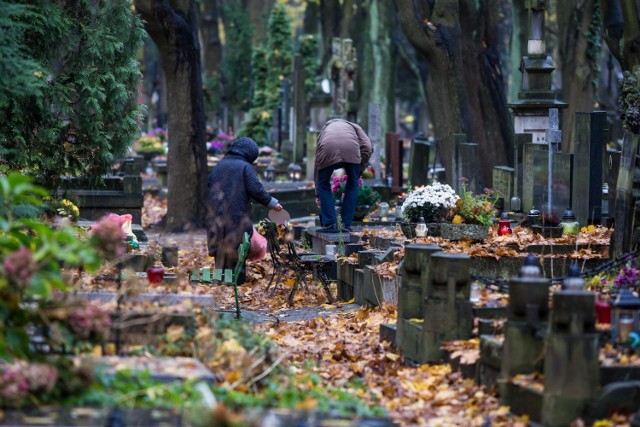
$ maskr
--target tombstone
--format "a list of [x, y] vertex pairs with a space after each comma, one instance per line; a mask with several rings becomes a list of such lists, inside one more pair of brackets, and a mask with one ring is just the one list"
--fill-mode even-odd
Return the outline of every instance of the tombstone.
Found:
[[307, 121], [307, 107], [305, 97], [304, 83], [305, 79], [305, 75], [302, 57], [301, 55], [295, 55], [293, 63], [293, 82], [294, 86], [293, 101], [293, 112], [291, 125], [293, 140], [293, 146], [292, 161], [297, 164], [301, 163], [304, 154], [303, 151], [306, 135]]
[[[468, 189], [475, 194], [483, 193], [484, 187], [480, 167], [480, 151], [478, 143], [457, 143], [457, 150], [458, 154], [456, 163], [458, 172], [458, 179], [462, 178], [466, 178], [468, 183]], [[459, 184], [457, 191], [460, 192]]]
[[635, 209], [635, 200], [632, 194], [635, 164], [637, 155], [640, 136], [629, 133], [626, 133], [623, 142], [623, 146], [618, 177], [615, 190], [616, 194], [615, 207], [615, 225], [613, 237], [613, 256], [618, 256], [630, 250], [633, 236], [633, 228]]
[[395, 133], [387, 132], [385, 145], [387, 180], [391, 179], [390, 185], [392, 194], [400, 194], [403, 190], [403, 148], [402, 141], [399, 137], [399, 134]]
[[126, 175], [124, 176], [104, 176], [102, 185], [93, 184], [90, 180], [82, 178], [63, 178], [58, 194], [59, 196], [72, 198], [76, 203], [80, 211], [80, 217], [89, 220], [97, 220], [110, 213], [115, 213], [119, 215], [132, 214], [132, 223], [141, 224], [142, 209], [144, 202], [142, 190], [142, 176]]
[[309, 181], [315, 181], [314, 173], [315, 157], [315, 153], [317, 145], [317, 133], [313, 132], [308, 132], [306, 135], [306, 179]]
[[[529, 144], [527, 143], [523, 145], [522, 182], [522, 192], [521, 199], [523, 212], [526, 212], [530, 210], [534, 207], [540, 209], [541, 205], [537, 204], [534, 204], [534, 181], [540, 181], [546, 174], [543, 175], [536, 180], [533, 178], [536, 172], [534, 169], [534, 156], [540, 156], [539, 151], [542, 151], [546, 157], [546, 153], [543, 149], [543, 146], [536, 144]], [[543, 190], [539, 189], [535, 193], [539, 193]], [[539, 159], [537, 163], [541, 162]]]
[[373, 153], [370, 162], [373, 166], [374, 170], [374, 178], [378, 181], [381, 177], [380, 167], [381, 163], [380, 159], [381, 151], [381, 121], [380, 104], [374, 103], [369, 103], [368, 110], [368, 130], [367, 135], [369, 138], [373, 149]]
[[411, 140], [409, 160], [409, 181], [412, 186], [423, 186], [428, 184], [428, 177], [430, 164], [431, 142], [421, 134]]
[[[548, 336], [546, 337], [544, 363], [544, 391], [542, 417], [542, 424], [546, 426], [565, 426], [582, 416], [587, 405], [592, 399], [596, 398], [599, 391], [599, 350], [598, 333], [596, 329], [595, 294], [582, 290], [584, 282], [579, 278], [579, 289], [564, 289], [554, 293], [552, 299], [553, 310], [550, 319]], [[569, 277], [569, 281], [579, 277], [579, 272], [576, 268], [577, 276]]]
[[[459, 146], [464, 143], [467, 143], [467, 138], [466, 134], [453, 134], [453, 140], [454, 148], [452, 151], [452, 155], [453, 157], [451, 163], [453, 166], [452, 171], [446, 171], [447, 176], [450, 176], [450, 182], [452, 183], [452, 187], [458, 194], [461, 191], [459, 178], [461, 178], [459, 164], [458, 160], [459, 154]], [[435, 176], [435, 170], [434, 173]]]
[[621, 159], [621, 151], [609, 151], [606, 155], [606, 166], [607, 196], [607, 207], [606, 212], [609, 219], [613, 218], [615, 213], [617, 180], [619, 172]]
[[523, 201], [523, 176], [524, 154], [524, 145], [532, 143], [532, 134], [515, 134], [514, 166], [514, 187], [513, 192]]
[[450, 341], [471, 339], [473, 324], [472, 304], [470, 300], [470, 290], [471, 286], [470, 273], [470, 264], [471, 258], [465, 254], [460, 254], [437, 252], [431, 255], [429, 266], [429, 273], [426, 290], [424, 297], [424, 319], [422, 335], [424, 360], [428, 362], [441, 362], [444, 355], [441, 345], [445, 342]]
[[574, 156], [574, 176], [572, 192], [580, 197], [574, 197], [572, 208], [580, 224], [600, 223], [602, 211], [602, 183], [603, 179], [602, 162], [604, 142], [604, 135], [606, 124], [606, 113], [602, 111], [590, 113], [576, 113]]
[[513, 193], [513, 186], [514, 168], [503, 166], [496, 166], [493, 170], [493, 180], [492, 189], [498, 193], [503, 201], [503, 211], [511, 211], [511, 197]]
[[504, 328], [504, 341], [501, 377], [506, 379], [518, 374], [528, 374], [541, 371], [544, 348], [543, 336], [547, 326], [549, 313], [549, 295], [550, 281], [540, 275], [540, 270], [537, 259], [530, 255], [525, 265], [521, 268], [519, 277], [512, 277], [509, 281], [509, 302], [507, 310], [507, 322]]
[[[405, 247], [404, 259], [399, 266], [400, 278], [398, 292], [396, 345], [407, 358], [416, 363], [424, 363], [420, 350], [422, 346], [422, 325], [412, 326], [408, 323], [412, 323], [411, 319], [422, 319], [424, 311], [424, 299], [429, 272], [429, 262], [432, 254], [441, 251], [441, 247], [434, 245], [410, 244]], [[415, 330], [419, 330], [419, 334], [409, 334], [406, 332]]]
[[[525, 146], [524, 180], [523, 193], [523, 208], [526, 212], [534, 207], [544, 212], [548, 212], [549, 182], [549, 152], [541, 148], [536, 148], [535, 144]], [[553, 153], [553, 162], [552, 213], [561, 214], [566, 208], [571, 206], [572, 201], [571, 197], [572, 179], [573, 155], [565, 153]]]

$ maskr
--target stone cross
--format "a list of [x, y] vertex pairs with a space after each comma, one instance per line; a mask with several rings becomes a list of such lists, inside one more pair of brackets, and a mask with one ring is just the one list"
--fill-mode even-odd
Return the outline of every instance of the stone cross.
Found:
[[355, 75], [357, 67], [357, 61], [356, 50], [351, 39], [332, 38], [332, 56], [329, 65], [329, 69], [332, 82], [332, 99], [333, 117], [346, 117], [347, 112], [348, 92], [354, 90], [355, 84]]
[[553, 211], [553, 155], [562, 140], [562, 133], [559, 129], [559, 116], [557, 108], [551, 108], [549, 111], [549, 128], [546, 132], [546, 140], [549, 148], [548, 173], [548, 211], [551, 215]]

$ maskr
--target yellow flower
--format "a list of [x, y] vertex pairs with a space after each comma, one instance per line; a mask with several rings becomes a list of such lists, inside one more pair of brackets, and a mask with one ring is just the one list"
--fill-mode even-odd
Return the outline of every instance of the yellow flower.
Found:
[[262, 119], [268, 119], [270, 116], [269, 112], [265, 111], [262, 111], [260, 115]]
[[453, 219], [452, 218], [452, 223], [455, 224], [460, 224], [464, 223], [464, 222], [463, 218], [459, 215], [455, 215]]
[[34, 71], [33, 74], [38, 78], [42, 78], [43, 76], [43, 72], [38, 70], [39, 71]]

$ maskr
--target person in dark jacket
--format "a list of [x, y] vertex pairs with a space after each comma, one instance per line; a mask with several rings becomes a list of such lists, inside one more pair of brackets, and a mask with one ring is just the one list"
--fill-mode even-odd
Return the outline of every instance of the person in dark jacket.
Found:
[[[234, 141], [221, 161], [213, 169], [208, 178], [207, 216], [209, 256], [215, 256], [215, 268], [233, 269], [238, 259], [237, 251], [246, 231], [251, 237], [253, 230], [253, 222], [251, 218], [251, 198], [270, 209], [282, 210], [280, 203], [266, 192], [253, 169], [252, 163], [257, 159], [259, 151], [257, 143], [249, 137], [243, 137]], [[237, 283], [244, 283], [246, 278], [244, 267]]]

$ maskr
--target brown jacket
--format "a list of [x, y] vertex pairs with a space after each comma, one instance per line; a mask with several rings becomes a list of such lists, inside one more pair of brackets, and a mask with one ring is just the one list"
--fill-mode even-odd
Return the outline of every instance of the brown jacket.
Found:
[[359, 125], [347, 121], [342, 119], [332, 119], [327, 122], [319, 134], [315, 156], [314, 171], [314, 180], [317, 181], [317, 175], [319, 170], [342, 162], [360, 164], [362, 172], [365, 169], [372, 154], [372, 146], [368, 137]]

